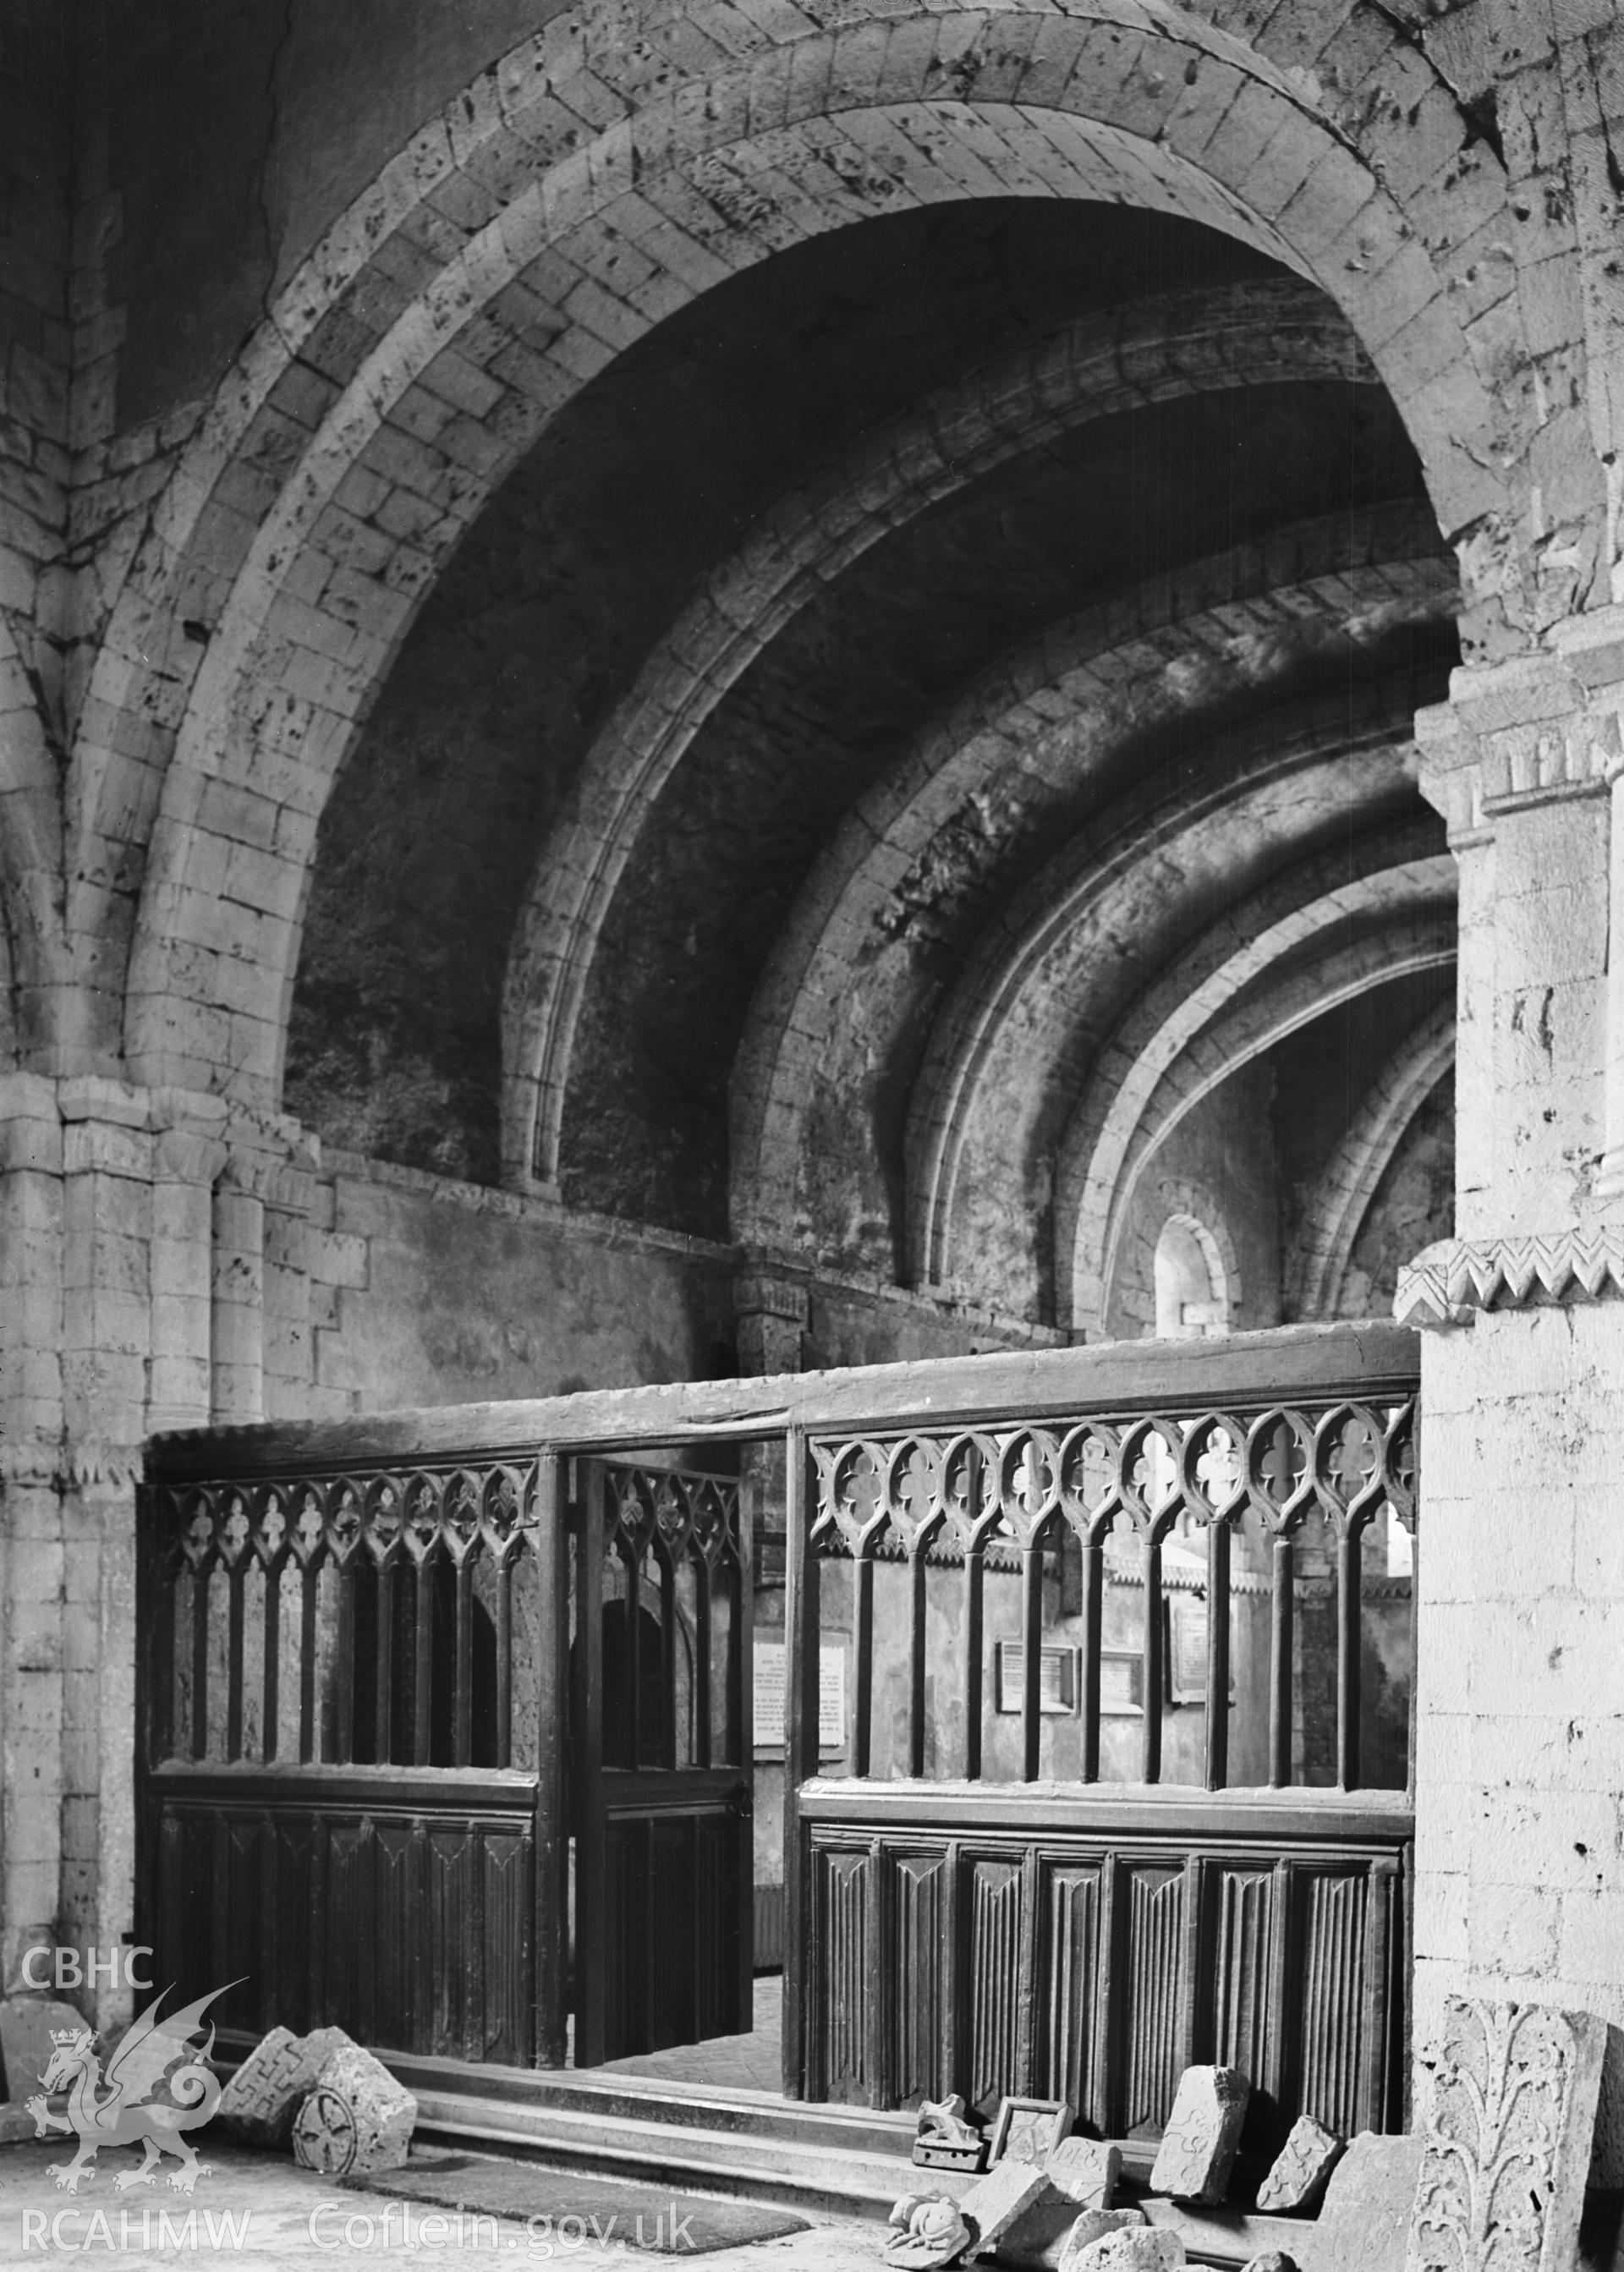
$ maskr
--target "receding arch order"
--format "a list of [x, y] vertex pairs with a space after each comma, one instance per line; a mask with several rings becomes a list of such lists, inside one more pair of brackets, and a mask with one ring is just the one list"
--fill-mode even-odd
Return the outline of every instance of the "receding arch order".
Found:
[[1031, 802], [1030, 835], [1106, 768], [1130, 721], [1136, 734], [1261, 689], [1306, 660], [1351, 661], [1396, 624], [1418, 624], [1448, 617], [1456, 591], [1448, 563], [1413, 553], [1427, 534], [1415, 509], [1393, 506], [1300, 526], [1160, 579], [1052, 630], [967, 689], [847, 818], [809, 879], [758, 988], [735, 1069], [732, 1098], [733, 1221], [736, 1235], [757, 1244], [790, 1247], [801, 1239], [797, 1180], [805, 1151], [809, 1100], [826, 1072], [833, 1017], [856, 986], [900, 881], [958, 809], [991, 790]]
[[1057, 1294], [1071, 1297], [1062, 1322], [1078, 1325], [1102, 1316], [1111, 1283], [1119, 1235], [1131, 1193], [1152, 1154], [1186, 1111], [1258, 1050], [1237, 1043], [1251, 1030], [1273, 1029], [1280, 975], [1306, 966], [1330, 988], [1338, 982], [1322, 967], [1325, 953], [1357, 945], [1357, 968], [1381, 975], [1385, 943], [1381, 927], [1443, 909], [1452, 920], [1455, 884], [1452, 858], [1436, 848], [1436, 828], [1428, 819], [1418, 819], [1367, 832], [1348, 847], [1321, 853], [1280, 875], [1211, 927], [1165, 968], [1098, 1050], [1060, 1145], [1056, 1179]]
[[1456, 1013], [1453, 1002], [1441, 1005], [1411, 1030], [1377, 1076], [1353, 1121], [1328, 1161], [1305, 1208], [1302, 1226], [1287, 1277], [1288, 1313], [1298, 1319], [1327, 1319], [1336, 1317], [1358, 1236], [1382, 1178], [1418, 1112], [1454, 1063]]
[[[910, 1105], [908, 1131], [909, 1253], [923, 1282], [962, 1283], [962, 1255], [1002, 1244], [995, 1220], [1016, 1203], [1035, 1220], [1052, 1205], [1053, 1161], [1096, 1053], [1180, 944], [1265, 884], [1270, 873], [1344, 833], [1351, 813], [1372, 826], [1407, 806], [1414, 684], [1405, 676], [1273, 709], [1187, 759], [1176, 788], [1154, 785], [1124, 798], [1035, 878], [966, 965], [939, 1014]], [[1036, 1257], [1040, 1277], [1055, 1256], [1041, 1237]]]
[[[624, 16], [562, 19], [483, 77], [391, 172], [388, 197], [362, 201], [299, 280], [309, 307], [285, 303], [233, 375], [164, 497], [96, 667], [91, 716], [129, 709], [144, 721], [133, 750], [96, 727], [75, 752], [70, 867], [82, 906], [115, 926], [147, 847], [126, 993], [125, 1046], [135, 1075], [274, 1095], [313, 831], [340, 757], [425, 587], [495, 483], [566, 397], [669, 307], [795, 237], [912, 203], [968, 194], [1075, 196], [1162, 206], [1229, 231], [1324, 284], [1358, 331], [1411, 430], [1446, 527], [1507, 510], [1506, 483], [1492, 470], [1490, 393], [1448, 294], [1448, 280], [1313, 87], [1193, 15], [1119, 23], [1039, 9], [908, 15], [827, 34], [788, 19], [786, 41], [727, 10], [710, 40], [702, 6], [685, 19], [706, 64], [649, 76]], [[264, 416], [309, 434], [258, 522], [236, 516], [217, 490], [234, 467], [266, 474]], [[296, 340], [337, 318], [356, 325], [342, 381], [313, 391]], [[389, 536], [355, 471], [425, 505], [409, 539]], [[412, 272], [429, 246], [441, 265], [419, 289], [369, 252], [411, 226]], [[185, 589], [209, 638], [200, 663], [174, 621]], [[1446, 131], [1425, 169], [1441, 174], [1452, 153]], [[1245, 95], [1248, 132], [1219, 131]], [[1374, 11], [1372, 71], [1390, 39]], [[213, 872], [221, 842], [231, 848], [223, 894]], [[431, 201], [454, 173], [459, 195]]]
[[[1096, 1329], [1118, 1271], [1133, 1192], [1160, 1146], [1188, 1112], [1230, 1075], [1327, 1012], [1396, 978], [1445, 968], [1456, 959], [1456, 930], [1448, 855], [1402, 878], [1416, 896], [1411, 907], [1376, 893], [1381, 927], [1351, 939], [1333, 937], [1315, 952], [1280, 971], [1254, 996], [1227, 1006], [1162, 1078], [1149, 1100], [1119, 1183], [1110, 1198], [1100, 1247], [1094, 1244], [1097, 1224], [1081, 1212], [1074, 1229], [1072, 1330]], [[1340, 907], [1335, 922], [1346, 920]]]
[[1218, 291], [1155, 297], [1089, 317], [939, 390], [790, 492], [711, 577], [655, 650], [589, 752], [567, 811], [543, 849], [514, 938], [504, 1005], [503, 1162], [509, 1179], [555, 1175], [575, 1028], [593, 956], [615, 890], [665, 782], [730, 688], [812, 594], [902, 524], [1004, 461], [1093, 419], [1203, 392], [1305, 378], [1374, 382], [1374, 371], [1345, 324], [1321, 295], [1288, 278]]

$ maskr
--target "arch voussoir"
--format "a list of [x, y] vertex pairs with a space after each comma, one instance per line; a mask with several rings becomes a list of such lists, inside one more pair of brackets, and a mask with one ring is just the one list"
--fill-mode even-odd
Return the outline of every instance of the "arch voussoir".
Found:
[[1355, 1244], [1381, 1182], [1418, 1111], [1454, 1063], [1456, 1031], [1456, 1005], [1447, 1002], [1420, 1021], [1378, 1073], [1351, 1124], [1324, 1167], [1306, 1204], [1287, 1281], [1288, 1314], [1295, 1319], [1324, 1319], [1337, 1317]]
[[[272, 329], [235, 370], [160, 515], [169, 534], [145, 562], [130, 604], [166, 609], [197, 565], [205, 571], [206, 653], [176, 659], [189, 693], [175, 744], [141, 763], [93, 738], [79, 753], [86, 873], [109, 867], [97, 845], [118, 816], [160, 893], [204, 856], [186, 774], [241, 763], [242, 686], [272, 681], [353, 727], [393, 657], [401, 619], [386, 602], [341, 655], [267, 639], [265, 619], [283, 587], [324, 613], [323, 577], [341, 570], [416, 599], [502, 473], [564, 400], [685, 298], [806, 234], [936, 196], [1078, 194], [1156, 205], [1215, 223], [1318, 276], [1351, 316], [1413, 427], [1412, 395], [1451, 377], [1448, 417], [1416, 437], [1437, 487], [1446, 459], [1484, 511], [1481, 382], [1437, 288], [1400, 331], [1378, 338], [1374, 310], [1391, 303], [1387, 266], [1409, 257], [1397, 206], [1369, 170], [1355, 178], [1331, 152], [1347, 148], [1299, 86], [1231, 33], [1193, 16], [1111, 24], [1049, 10], [920, 11], [892, 20], [883, 42], [811, 29], [795, 11], [769, 26], [722, 11], [712, 41], [705, 10], [651, 71], [644, 12], [587, 11], [516, 49], [425, 131], [280, 297]], [[431, 523], [351, 481], [384, 425], [430, 445], [449, 435], [475, 484]], [[291, 386], [320, 417], [266, 515], [236, 509], [261, 501], [244, 437], [298, 356], [308, 376]], [[156, 924], [138, 917], [131, 947], [128, 1050], [154, 1073], [167, 1054], [149, 1029], [149, 1006], [173, 991]], [[1312, 250], [1371, 216], [1369, 258], [1350, 267]], [[231, 1080], [273, 1087], [279, 1052], [236, 1050]], [[309, 863], [311, 832], [292, 819], [277, 856]], [[1243, 110], [1274, 122], [1266, 134], [1230, 130]], [[266, 1000], [286, 998], [288, 972], [266, 972]], [[1280, 169], [1288, 138], [1310, 153]]]
[[1307, 863], [1205, 935], [1146, 993], [1099, 1054], [1061, 1146], [1056, 1205], [1057, 1292], [1069, 1287], [1068, 1326], [1097, 1331], [1105, 1314], [1133, 1191], [1153, 1155], [1185, 1114], [1242, 1065], [1336, 1002], [1410, 969], [1433, 967], [1454, 953], [1452, 863], [1447, 854], [1423, 851], [1424, 826], [1374, 834], [1358, 848], [1354, 874], [1340, 856]]
[[1403, 558], [1406, 543], [1426, 535], [1417, 519], [1398, 509], [1294, 530], [1156, 581], [1049, 632], [969, 688], [849, 817], [811, 878], [759, 984], [735, 1068], [732, 1104], [735, 1233], [778, 1245], [805, 1234], [800, 1185], [807, 1139], [803, 1117], [812, 1094], [837, 1078], [830, 1060], [835, 1026], [887, 937], [908, 935], [917, 900], [922, 920], [939, 929], [938, 899], [974, 904], [975, 888], [953, 857], [939, 875], [933, 849], [968, 812], [986, 833], [980, 855], [996, 874], [1005, 840], [985, 802], [996, 796], [1029, 833], [1042, 833], [1039, 814], [1070, 808], [1124, 737], [1248, 691], [1248, 671], [1275, 640], [1276, 663], [1313, 652], [1315, 639], [1348, 642], [1351, 656], [1378, 624], [1448, 613], [1452, 587], [1443, 562]]

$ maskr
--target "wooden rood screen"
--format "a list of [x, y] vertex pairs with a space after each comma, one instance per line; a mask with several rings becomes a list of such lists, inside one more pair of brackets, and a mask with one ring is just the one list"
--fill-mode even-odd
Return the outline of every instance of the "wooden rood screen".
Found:
[[[375, 2045], [501, 2065], [583, 2063], [749, 2026], [752, 1835], [752, 1633], [789, 1640], [782, 1739], [785, 2090], [893, 2106], [959, 2089], [985, 2111], [1007, 2093], [1065, 2097], [1094, 2130], [1120, 2137], [1159, 2129], [1183, 2064], [1216, 2058], [1251, 2076], [1260, 2148], [1305, 2110], [1341, 2131], [1402, 2119], [1411, 1806], [1405, 1786], [1411, 1582], [1403, 1571], [1416, 1509], [1414, 1337], [1361, 1326], [981, 1358], [170, 1437], [152, 1446], [139, 1512], [138, 1926], [185, 1997], [239, 1979], [220, 2016], [228, 2033], [335, 2022]], [[755, 1602], [741, 1471], [765, 1532], [785, 1531], [785, 1625]], [[754, 1858], [776, 1894], [772, 1840]]]
[[[1340, 2132], [1403, 2124], [1406, 1888], [1412, 1826], [1406, 1770], [1411, 1581], [1417, 1482], [1413, 1359], [1395, 1335], [1280, 1336], [1138, 1352], [1138, 1384], [1126, 1349], [1095, 1353], [1094, 1397], [1012, 1405], [992, 1423], [943, 1424], [923, 1401], [883, 1429], [808, 1430], [792, 1471], [789, 1550], [804, 1666], [813, 1626], [849, 1629], [850, 1721], [843, 1758], [816, 1777], [805, 1685], [793, 1744], [792, 2074], [806, 2094], [894, 2105], [958, 2090], [985, 2113], [1007, 2092], [1066, 2099], [1096, 2134], [1122, 2137], [1159, 2131], [1184, 2065], [1207, 2059], [1239, 2066], [1254, 2083], [1252, 2142], [1267, 2149], [1306, 2111]], [[1173, 1606], [1199, 1611], [1197, 1664], [1186, 1659], [1172, 1679]]]
[[[736, 1476], [676, 1475], [606, 1460], [480, 1455], [322, 1471], [318, 1431], [281, 1430], [181, 1440], [154, 1459], [141, 1505], [140, 1909], [162, 1977], [191, 1994], [235, 1980], [218, 2014], [228, 2032], [337, 2023], [377, 2046], [508, 2065], [563, 2062], [571, 1995], [569, 1864], [580, 1891], [573, 1995], [578, 2064], [746, 2027], [749, 2009], [749, 1589]], [[390, 1430], [370, 1446], [357, 1430], [349, 1450], [399, 1454]], [[657, 1942], [672, 1964], [651, 1969], [637, 1955]]]

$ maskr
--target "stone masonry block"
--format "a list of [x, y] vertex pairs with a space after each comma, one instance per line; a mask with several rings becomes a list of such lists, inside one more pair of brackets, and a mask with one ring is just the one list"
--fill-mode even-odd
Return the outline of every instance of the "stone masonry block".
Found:
[[298, 2107], [313, 2089], [331, 2054], [351, 2041], [341, 2029], [328, 2027], [300, 2037], [280, 2026], [262, 2038], [228, 2081], [221, 2095], [217, 2118], [223, 2130], [248, 2143], [276, 2149], [288, 2147]]
[[1406, 2272], [1456, 2272], [1461, 2264], [1487, 2264], [1492, 2254], [1511, 2272], [1562, 2272], [1574, 2264], [1597, 2112], [1607, 2025], [1594, 2014], [1539, 2006], [1450, 2000], [1447, 2004], [1406, 2261]]
[[1178, 2199], [1215, 2205], [1224, 2199], [1250, 2096], [1250, 2085], [1234, 2068], [1197, 2066], [1186, 2069], [1180, 2079], [1168, 2124], [1152, 2170], [1151, 2191]]
[[1343, 2149], [1343, 2141], [1313, 2117], [1305, 2115], [1298, 2119], [1259, 2190], [1256, 2204], [1261, 2212], [1275, 2213], [1315, 2208]]
[[1060, 2272], [1172, 2272], [1188, 2261], [1183, 2239], [1178, 2233], [1140, 2226], [1117, 2230], [1066, 2253], [1060, 2261]]
[[296, 2115], [293, 2130], [294, 2156], [303, 2166], [335, 2177], [398, 2167], [406, 2162], [418, 2110], [415, 2099], [371, 2053], [348, 2041], [331, 2051], [314, 2085]]

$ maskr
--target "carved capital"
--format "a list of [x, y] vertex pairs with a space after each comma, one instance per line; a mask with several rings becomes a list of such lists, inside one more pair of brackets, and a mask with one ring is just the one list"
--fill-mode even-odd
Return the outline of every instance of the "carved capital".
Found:
[[809, 1290], [805, 1282], [775, 1273], [769, 1266], [750, 1267], [740, 1272], [735, 1281], [735, 1305], [737, 1317], [765, 1317], [785, 1320], [804, 1327], [807, 1324], [810, 1309]]
[[224, 1167], [228, 1155], [227, 1147], [217, 1137], [194, 1128], [178, 1125], [165, 1128], [158, 1136], [154, 1148], [154, 1173], [159, 1181], [211, 1187]]
[[1624, 1227], [1583, 1231], [1574, 1229], [1542, 1236], [1442, 1241], [1426, 1248], [1400, 1272], [1393, 1313], [1398, 1322], [1415, 1327], [1435, 1328], [1470, 1324], [1478, 1311], [1569, 1304], [1624, 1297]]
[[1421, 791], [1447, 821], [1451, 843], [1457, 848], [1490, 838], [1499, 815], [1535, 805], [1605, 795], [1624, 770], [1624, 607], [1613, 607], [1555, 625], [1542, 650], [1493, 665], [1463, 667], [1452, 673], [1449, 700], [1418, 712], [1416, 730]]

